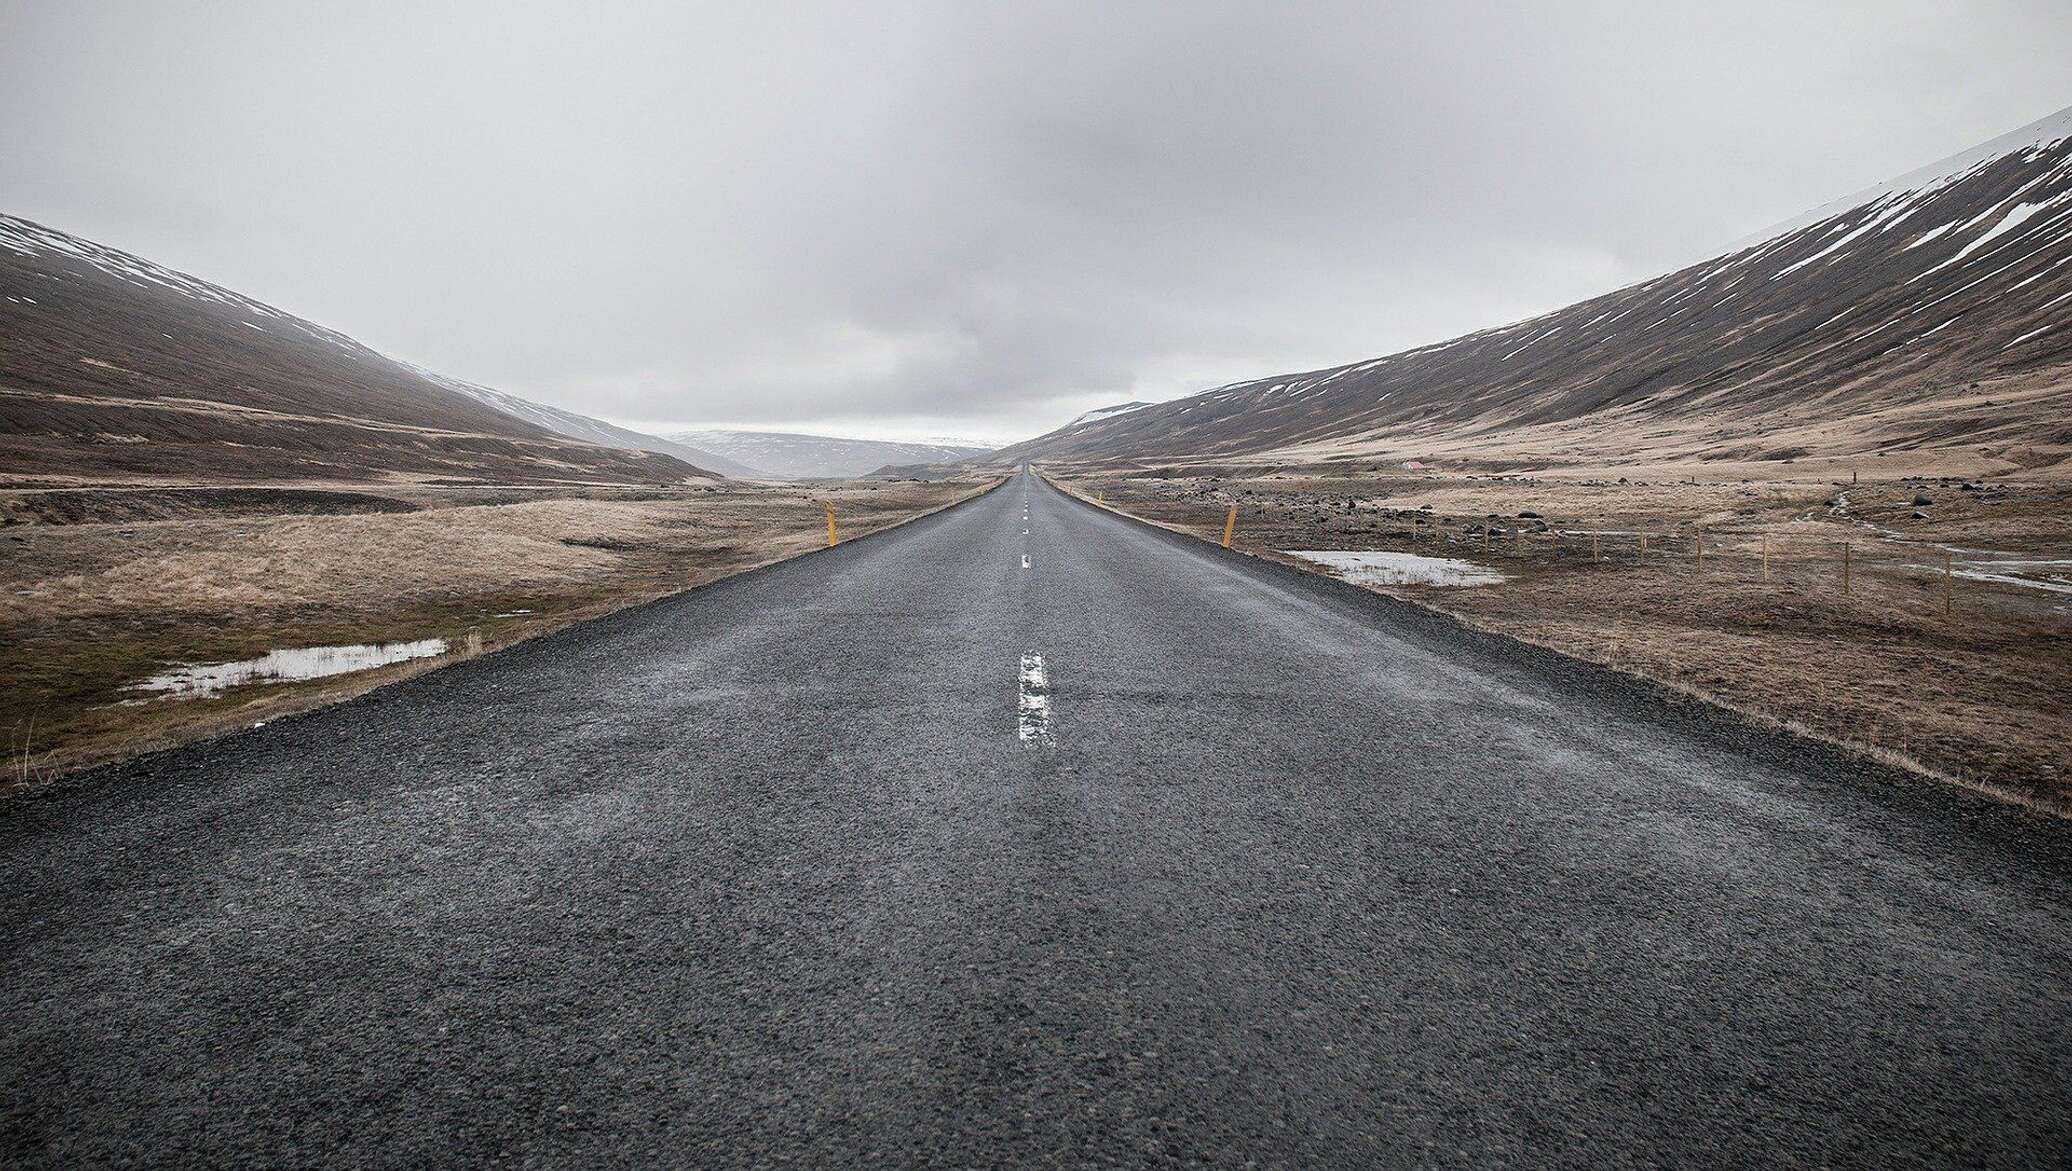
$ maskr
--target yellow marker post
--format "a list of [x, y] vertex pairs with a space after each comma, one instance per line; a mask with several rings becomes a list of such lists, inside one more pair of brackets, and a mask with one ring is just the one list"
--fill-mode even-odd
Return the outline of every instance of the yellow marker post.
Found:
[[1233, 539], [1235, 523], [1237, 516], [1237, 509], [1233, 506], [1228, 512], [1222, 540], [1222, 545], [1225, 549], [1230, 547]]
[[834, 546], [837, 542], [837, 534], [835, 512], [831, 501], [823, 502], [826, 512], [827, 542], [828, 546]]

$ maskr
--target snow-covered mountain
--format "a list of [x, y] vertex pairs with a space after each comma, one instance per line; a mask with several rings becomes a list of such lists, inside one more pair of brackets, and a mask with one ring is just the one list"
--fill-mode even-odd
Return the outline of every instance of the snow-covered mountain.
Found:
[[673, 456], [574, 441], [498, 410], [335, 332], [233, 291], [112, 247], [10, 215], [0, 215], [0, 473], [29, 478], [136, 478], [182, 480], [351, 480], [393, 476], [478, 482], [676, 483], [701, 472]]
[[673, 456], [708, 472], [726, 476], [754, 477], [761, 473], [715, 453], [704, 451], [668, 439], [624, 428], [598, 419], [532, 401], [515, 395], [414, 367], [428, 379], [504, 413], [565, 436], [587, 443]]
[[667, 433], [665, 438], [720, 455], [778, 478], [846, 478], [863, 476], [889, 465], [921, 465], [961, 461], [985, 454], [990, 449], [980, 445], [897, 442], [777, 432], [726, 430], [692, 430]]
[[1088, 411], [1074, 418], [1063, 427], [1060, 431], [1069, 430], [1102, 419], [1142, 409], [1154, 404], [1142, 401], [1133, 401], [1128, 403], [1120, 404]]
[[1934, 448], [1957, 450], [1983, 467], [2040, 467], [2072, 456], [2072, 109], [1795, 219], [1722, 256], [1541, 316], [1385, 357], [1225, 385], [1181, 399], [1083, 421], [996, 453], [991, 460], [1261, 458], [1287, 461], [1415, 457], [1539, 466], [1647, 459], [1766, 460]]

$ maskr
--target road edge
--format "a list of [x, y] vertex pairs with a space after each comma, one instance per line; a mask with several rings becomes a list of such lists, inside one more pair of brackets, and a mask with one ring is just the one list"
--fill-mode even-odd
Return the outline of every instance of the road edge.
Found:
[[365, 681], [365, 686], [327, 693], [311, 692], [307, 703], [269, 712], [264, 720], [254, 722], [238, 719], [168, 742], [153, 743], [133, 752], [125, 752], [58, 767], [54, 774], [25, 782], [0, 780], [0, 811], [21, 799], [67, 790], [97, 780], [97, 774], [146, 762], [159, 756], [234, 738], [261, 727], [304, 718], [354, 703], [387, 689], [431, 678], [523, 648], [538, 644], [709, 588], [859, 543], [973, 502], [999, 489], [1014, 477], [1010, 472], [963, 496], [830, 545], [821, 545], [736, 568], [704, 581], [650, 596], [629, 596], [623, 603], [560, 625], [538, 629], [475, 655], [449, 654], [394, 666], [402, 668], [382, 677]]
[[1844, 756], [1856, 769], [1890, 775], [1880, 780], [1897, 787], [1920, 788], [1904, 782], [1933, 781], [1939, 791], [1975, 795], [1995, 804], [2059, 822], [2072, 821], [2072, 804], [2053, 802], [2031, 794], [1949, 774], [1896, 752], [1849, 742], [1719, 698], [1685, 684], [1585, 658], [1552, 645], [1475, 621], [1469, 616], [1423, 600], [1355, 585], [1325, 573], [1321, 568], [1272, 551], [1220, 546], [1220, 542], [1181, 526], [1142, 517], [1101, 500], [1092, 499], [1032, 468], [1041, 481], [1074, 501], [1159, 532], [1168, 533], [1254, 565], [1272, 566], [1311, 582], [1400, 606], [1431, 619], [1442, 620], [1464, 634], [1500, 642], [1558, 660], [1561, 664], [1598, 671], [1649, 690], [1663, 707], [1681, 712], [1695, 704], [1704, 708], [1717, 723], [1801, 744], [1816, 745]]

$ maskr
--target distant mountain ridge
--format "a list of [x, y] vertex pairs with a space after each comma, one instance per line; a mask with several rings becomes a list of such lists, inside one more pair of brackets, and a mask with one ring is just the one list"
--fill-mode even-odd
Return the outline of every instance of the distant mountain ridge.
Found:
[[644, 451], [676, 457], [709, 473], [725, 476], [753, 477], [762, 473], [716, 454], [583, 415], [529, 400], [512, 394], [417, 368], [426, 378], [511, 416], [579, 441], [617, 448]]
[[1988, 467], [2045, 468], [2072, 461], [2072, 194], [2072, 109], [1787, 223], [1771, 235], [1722, 256], [1528, 320], [1379, 358], [1225, 385], [1195, 395], [1073, 424], [1000, 451], [988, 461], [1251, 459], [1302, 461], [1413, 457], [1539, 466], [1638, 459], [1781, 460], [1810, 455], [1949, 449]]
[[978, 446], [872, 440], [794, 433], [711, 429], [669, 432], [664, 438], [713, 452], [777, 478], [853, 478], [867, 475], [889, 465], [921, 465], [962, 461], [986, 454], [990, 449]]
[[14, 216], [0, 218], [0, 474], [44, 480], [149, 478], [204, 481], [408, 479], [477, 482], [669, 484], [703, 474], [673, 456], [580, 443], [491, 408], [341, 334], [239, 293], [108, 246]]

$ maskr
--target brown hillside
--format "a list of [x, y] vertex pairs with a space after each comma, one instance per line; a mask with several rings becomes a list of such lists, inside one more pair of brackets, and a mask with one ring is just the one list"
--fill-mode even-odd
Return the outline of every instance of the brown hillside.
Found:
[[0, 215], [0, 473], [14, 479], [353, 480], [396, 478], [510, 482], [673, 483], [705, 473], [669, 456], [576, 443], [478, 403], [346, 337], [235, 293], [105, 246], [14, 217]]

